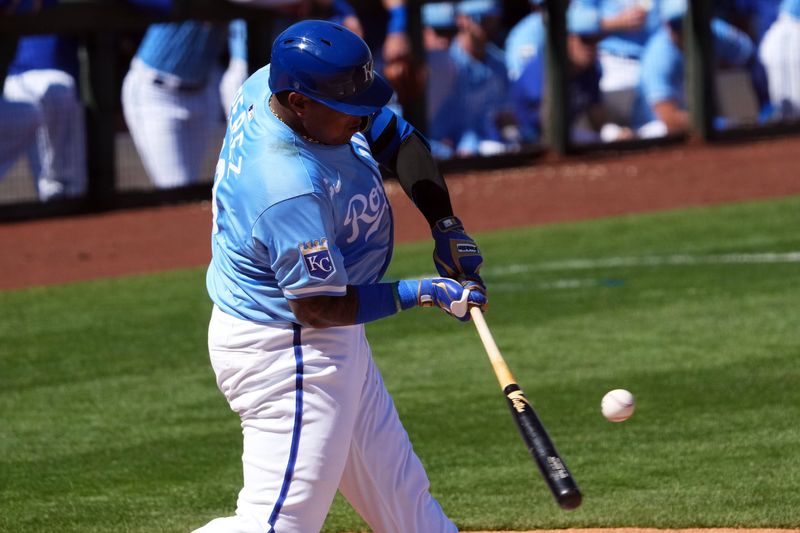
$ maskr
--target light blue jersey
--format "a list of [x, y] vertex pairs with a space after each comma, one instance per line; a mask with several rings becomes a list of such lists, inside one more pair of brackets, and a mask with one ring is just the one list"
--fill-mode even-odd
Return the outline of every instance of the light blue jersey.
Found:
[[636, 129], [655, 119], [652, 106], [661, 101], [671, 100], [675, 102], [682, 108], [686, 108], [684, 85], [684, 58], [682, 52], [671, 39], [669, 30], [664, 27], [652, 37], [646, 46], [641, 58], [641, 80], [632, 115], [632, 124]]
[[247, 22], [243, 19], [237, 19], [230, 22], [228, 28], [228, 47], [231, 58], [247, 61], [248, 57], [247, 50]]
[[[668, 28], [664, 27], [655, 34], [647, 44], [641, 60], [641, 81], [633, 112], [633, 126], [638, 128], [656, 118], [651, 107], [661, 101], [671, 100], [679, 104], [679, 108], [686, 109], [684, 64], [684, 54], [672, 40]], [[715, 59], [731, 66], [744, 66], [755, 52], [754, 44], [745, 33], [719, 18], [712, 18], [711, 25]]]
[[783, 0], [780, 7], [780, 11], [789, 15], [796, 19], [800, 19], [800, 0]]
[[457, 91], [461, 107], [458, 120], [462, 130], [458, 133], [457, 149], [471, 152], [475, 151], [480, 140], [497, 138], [495, 119], [498, 113], [508, 107], [507, 96], [509, 83], [503, 51], [491, 42], [487, 43], [484, 60], [477, 60], [464, 50], [457, 40], [453, 40], [449, 50], [458, 70]]
[[543, 51], [546, 40], [546, 30], [543, 20], [542, 13], [537, 11], [529, 14], [515, 24], [509, 33], [504, 44], [506, 65], [509, 79], [513, 81], [519, 78], [526, 65], [535, 57]]
[[331, 146], [307, 141], [274, 116], [268, 106], [270, 91], [268, 86], [269, 70], [267, 65], [247, 80], [235, 97], [213, 187], [214, 223], [212, 233], [212, 259], [207, 275], [207, 289], [212, 300], [229, 315], [257, 322], [297, 322], [286, 300], [321, 295], [344, 296], [347, 284], [378, 283], [388, 267], [393, 243], [392, 217], [377, 163], [364, 135], [356, 134], [349, 145]]
[[137, 56], [144, 64], [158, 71], [173, 75], [189, 85], [201, 86], [206, 82], [210, 74], [217, 64], [217, 60], [226, 40], [226, 27], [196, 20], [177, 23], [154, 24], [149, 27], [137, 52]]
[[642, 6], [648, 10], [644, 25], [637, 30], [611, 33], [600, 42], [599, 47], [603, 52], [618, 56], [639, 59], [648, 40], [659, 29], [661, 22], [659, 8], [659, 0], [653, 0], [646, 2], [639, 0], [576, 0], [575, 4], [597, 10], [601, 20], [616, 16], [627, 9], [638, 6]]

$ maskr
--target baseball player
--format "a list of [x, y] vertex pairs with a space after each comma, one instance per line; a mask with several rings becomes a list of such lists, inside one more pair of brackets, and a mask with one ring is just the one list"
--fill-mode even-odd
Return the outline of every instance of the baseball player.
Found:
[[[570, 4], [567, 13], [567, 34], [568, 75], [567, 96], [568, 100], [570, 133], [573, 142], [596, 142], [602, 140], [608, 142], [631, 138], [633, 133], [628, 129], [610, 121], [600, 91], [600, 68], [597, 51], [598, 43], [602, 36], [599, 17], [596, 11], [577, 4]], [[522, 137], [526, 143], [540, 142], [542, 131], [541, 117], [546, 106], [545, 97], [546, 59], [544, 53], [538, 53], [527, 63], [518, 79], [513, 82], [509, 91], [509, 100], [513, 106]]]
[[[29, 151], [28, 156], [39, 199], [43, 201], [82, 196], [86, 192], [87, 180], [84, 114], [77, 87], [78, 71], [78, 52], [77, 41], [70, 37], [53, 34], [25, 36], [19, 39], [15, 56], [9, 67], [3, 88], [3, 97], [10, 102], [25, 103], [36, 106], [40, 119], [40, 126], [37, 132], [35, 149]], [[46, 7], [56, 4], [55, 0], [46, 0], [42, 5]]]
[[508, 87], [508, 79], [504, 52], [490, 40], [498, 29], [503, 9], [497, 0], [463, 0], [456, 5], [456, 21], [459, 30], [449, 51], [459, 71], [457, 93], [452, 96], [459, 100], [460, 111], [455, 118], [461, 123], [454, 146], [458, 156], [492, 155], [503, 152], [512, 147], [501, 137], [502, 123], [511, 112], [506, 103]]
[[606, 105], [613, 117], [624, 124], [630, 124], [633, 101], [640, 78], [640, 62], [643, 49], [648, 40], [660, 27], [659, 7], [661, 0], [575, 0], [571, 3], [584, 8], [597, 10], [605, 36], [599, 44], [599, 58], [602, 74], [600, 86]]
[[220, 114], [218, 87], [222, 74], [217, 62], [226, 40], [226, 25], [195, 21], [155, 24], [149, 27], [124, 79], [122, 89], [122, 106], [126, 122], [145, 169], [157, 188], [172, 188], [194, 183], [198, 180], [205, 151], [209, 144], [212, 126]]
[[35, 148], [36, 133], [42, 124], [41, 114], [35, 105], [25, 102], [11, 102], [0, 96], [0, 115], [3, 119], [0, 123], [0, 178], [4, 175], [16, 162], [23, 154]]
[[459, 135], [460, 127], [457, 119], [462, 111], [459, 100], [455, 97], [458, 93], [458, 68], [449, 51], [457, 31], [455, 19], [455, 5], [452, 1], [423, 4], [421, 10], [423, 29], [423, 40], [426, 56], [426, 115], [427, 135], [433, 156], [439, 159], [448, 159], [453, 156], [455, 141]]
[[770, 100], [779, 117], [786, 119], [795, 119], [800, 118], [800, 0], [783, 0], [780, 6], [780, 15], [765, 34], [759, 50], [759, 55], [767, 73]]
[[[687, 130], [689, 126], [684, 77], [683, 32], [682, 26], [687, 7], [687, 0], [662, 0], [662, 16], [665, 24], [649, 41], [642, 56], [642, 79], [634, 108], [633, 123], [639, 136], [647, 138], [679, 133]], [[750, 61], [754, 53], [753, 43], [745, 33], [719, 18], [712, 18], [711, 29], [716, 59], [731, 66], [744, 66]], [[722, 117], [717, 117], [716, 126], [724, 128], [726, 120]]]
[[529, 0], [531, 12], [516, 23], [509, 32], [504, 45], [506, 65], [509, 79], [512, 83], [518, 79], [526, 65], [541, 53], [546, 41], [546, 29], [544, 23], [542, 11], [544, 6], [544, 0]]
[[[376, 532], [419, 533], [457, 532], [429, 491], [427, 476], [410, 443], [372, 358], [363, 325], [416, 306], [436, 306], [460, 320], [469, 320], [468, 307], [487, 305], [479, 270], [483, 257], [452, 211], [446, 186], [423, 140], [410, 125], [385, 107], [393, 90], [375, 70], [367, 43], [345, 28], [327, 21], [307, 20], [292, 25], [277, 37], [271, 50], [272, 63], [253, 74], [236, 94], [213, 185], [212, 259], [207, 274], [207, 288], [214, 305], [208, 335], [210, 358], [220, 391], [240, 417], [243, 430], [243, 487], [239, 493], [235, 516], [214, 519], [196, 533], [237, 532], [313, 533], [320, 530], [337, 488]], [[435, 264], [442, 278], [381, 282], [393, 252], [393, 218], [382, 184], [379, 164], [392, 171], [433, 228]]]

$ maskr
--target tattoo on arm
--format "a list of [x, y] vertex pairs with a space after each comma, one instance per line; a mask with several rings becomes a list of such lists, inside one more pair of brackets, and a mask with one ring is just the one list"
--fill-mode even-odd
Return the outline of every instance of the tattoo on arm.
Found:
[[358, 299], [355, 287], [348, 286], [346, 296], [318, 296], [289, 300], [290, 307], [301, 325], [316, 328], [323, 328], [355, 324], [358, 307]]

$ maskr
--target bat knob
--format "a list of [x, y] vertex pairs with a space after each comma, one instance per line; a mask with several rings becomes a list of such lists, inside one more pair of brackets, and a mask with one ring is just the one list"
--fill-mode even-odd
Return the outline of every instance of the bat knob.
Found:
[[556, 495], [556, 501], [561, 508], [565, 510], [571, 510], [579, 507], [582, 501], [582, 493], [576, 488], [569, 488], [563, 490]]

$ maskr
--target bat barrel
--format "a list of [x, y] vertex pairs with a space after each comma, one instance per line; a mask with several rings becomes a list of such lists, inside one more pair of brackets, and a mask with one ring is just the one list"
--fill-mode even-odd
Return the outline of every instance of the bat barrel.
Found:
[[516, 421], [520, 433], [558, 505], [565, 510], [575, 509], [581, 504], [582, 498], [581, 492], [566, 465], [559, 454], [535, 411], [522, 390], [514, 383], [507, 386], [504, 390], [510, 409]]

